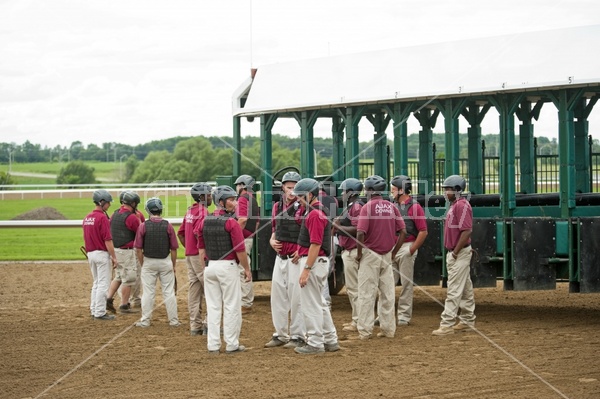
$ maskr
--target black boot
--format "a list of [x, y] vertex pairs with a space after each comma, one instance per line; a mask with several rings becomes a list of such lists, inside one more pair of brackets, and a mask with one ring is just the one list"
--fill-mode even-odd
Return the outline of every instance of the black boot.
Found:
[[113, 304], [114, 298], [109, 298], [108, 300], [107, 298], [107, 302], [106, 307], [108, 312], [109, 311], [113, 313], [116, 313], [116, 310]]

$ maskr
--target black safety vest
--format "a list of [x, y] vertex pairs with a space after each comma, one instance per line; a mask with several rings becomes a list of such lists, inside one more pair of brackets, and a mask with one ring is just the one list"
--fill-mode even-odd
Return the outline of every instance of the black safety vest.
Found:
[[340, 219], [340, 224], [347, 227], [352, 225], [351, 220], [349, 216], [349, 211], [355, 204], [359, 204], [361, 208], [364, 204], [359, 198], [351, 203], [347, 205], [347, 206], [342, 213]]
[[[310, 235], [305, 223], [306, 219], [310, 213], [316, 209], [324, 212], [327, 217], [328, 213], [327, 209], [321, 205], [315, 206], [309, 206], [308, 212], [304, 215], [298, 239], [297, 244], [303, 247], [309, 248], [311, 244], [310, 241]], [[324, 232], [323, 239], [321, 247], [328, 257], [331, 252], [331, 223], [328, 219], [328, 222]]]
[[248, 215], [246, 224], [244, 229], [252, 233], [256, 231], [257, 226], [257, 222], [259, 218], [260, 214], [260, 210], [257, 202], [255, 198], [247, 193], [240, 195], [240, 197], [246, 198], [250, 204], [250, 215]]
[[298, 204], [297, 202], [289, 206], [287, 210], [284, 210], [284, 201], [278, 201], [278, 213], [276, 214], [275, 225], [275, 236], [276, 240], [280, 241], [296, 243], [298, 239], [300, 231], [300, 226], [295, 219], [295, 214], [298, 208]]
[[326, 210], [325, 213], [330, 221], [334, 219], [336, 217], [337, 213], [337, 203], [335, 199], [331, 196], [326, 194], [327, 195], [321, 195], [321, 192], [317, 197], [317, 199], [322, 205]]
[[204, 238], [207, 259], [211, 260], [220, 260], [233, 251], [233, 247], [231, 239], [230, 233], [225, 230], [225, 223], [234, 215], [228, 214], [218, 216], [211, 215], [205, 217], [202, 233]]
[[119, 248], [132, 241], [135, 239], [136, 232], [128, 229], [126, 225], [126, 219], [133, 213], [128, 211], [123, 213], [119, 213], [119, 209], [113, 213], [110, 223], [111, 234], [113, 239], [113, 243], [115, 248]]
[[407, 234], [406, 235], [407, 239], [410, 236], [416, 237], [419, 232], [417, 229], [413, 219], [408, 215], [411, 209], [415, 202], [412, 196], [407, 202], [403, 204], [397, 203], [397, 207], [404, 220]]
[[145, 221], [145, 227], [146, 231], [143, 248], [144, 256], [151, 258], [164, 259], [170, 254], [170, 241], [168, 233], [168, 222], [164, 219], [157, 223], [150, 220]]

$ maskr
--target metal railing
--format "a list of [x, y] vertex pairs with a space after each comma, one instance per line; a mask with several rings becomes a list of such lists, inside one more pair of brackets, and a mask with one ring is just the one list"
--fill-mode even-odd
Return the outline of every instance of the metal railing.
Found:
[[[537, 155], [535, 158], [535, 179], [538, 193], [553, 192], [559, 192], [559, 159], [558, 155]], [[496, 156], [483, 156], [484, 174], [484, 193], [488, 194], [499, 193], [500, 185], [500, 158]], [[600, 153], [590, 153], [590, 184], [591, 192], [600, 192]], [[445, 178], [445, 159], [434, 159], [434, 169], [433, 182], [435, 191], [441, 190], [441, 185]], [[360, 161], [359, 166], [359, 176], [362, 179], [374, 174], [374, 163], [367, 161]], [[408, 175], [412, 180], [417, 180], [419, 176], [419, 161], [408, 161]], [[515, 175], [516, 192], [520, 191], [520, 157], [515, 157]], [[459, 161], [459, 174], [468, 179], [468, 159], [462, 157]], [[393, 167], [389, 168], [393, 171]]]
[[590, 186], [592, 192], [600, 192], [600, 153], [592, 153], [590, 159]]

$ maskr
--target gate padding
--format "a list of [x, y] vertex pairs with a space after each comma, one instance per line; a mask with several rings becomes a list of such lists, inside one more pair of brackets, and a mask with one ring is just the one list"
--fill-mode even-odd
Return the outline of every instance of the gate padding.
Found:
[[600, 292], [600, 218], [596, 217], [589, 218], [579, 218], [579, 231], [578, 235], [579, 239], [580, 258], [579, 271], [580, 293], [595, 293]]
[[556, 229], [554, 219], [546, 218], [515, 218], [511, 220], [513, 232], [513, 272], [514, 290], [548, 290], [556, 288], [556, 264], [549, 263], [548, 259], [555, 257], [555, 233]]
[[442, 261], [438, 259], [442, 256], [441, 247], [441, 228], [442, 224], [440, 220], [427, 219], [427, 224], [428, 234], [423, 244], [419, 249], [415, 260], [414, 273], [414, 280], [415, 284], [426, 286], [427, 285], [439, 285], [441, 280]]
[[[491, 218], [474, 218], [473, 223], [473, 232], [471, 236], [471, 247], [477, 251], [478, 256], [472, 256], [471, 275], [474, 287], [495, 287], [498, 267], [494, 262], [490, 262], [490, 258], [496, 257], [496, 220]], [[441, 220], [427, 219], [428, 233], [427, 237], [419, 251], [415, 261], [414, 276], [415, 283], [419, 285], [439, 285], [441, 280], [442, 264], [442, 228], [443, 224]]]
[[271, 217], [261, 217], [255, 244], [257, 248], [258, 259], [252, 259], [253, 264], [251, 268], [257, 268], [256, 272], [253, 272], [253, 278], [257, 281], [271, 280], [272, 276], [276, 253], [270, 245], [270, 238], [272, 234], [271, 221]]
[[474, 251], [471, 262], [471, 277], [474, 287], [496, 287], [497, 263], [491, 262], [490, 259], [496, 257], [496, 219], [488, 218], [474, 218], [471, 237], [471, 247]]

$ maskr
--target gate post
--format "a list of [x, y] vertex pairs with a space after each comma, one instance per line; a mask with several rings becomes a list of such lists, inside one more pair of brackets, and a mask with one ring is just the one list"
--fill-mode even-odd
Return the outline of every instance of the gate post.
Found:
[[471, 103], [461, 111], [462, 116], [466, 119], [470, 126], [467, 130], [468, 136], [468, 169], [469, 191], [478, 194], [482, 194], [485, 192], [484, 188], [485, 166], [483, 160], [483, 151], [479, 150], [485, 147], [482, 140], [481, 123], [486, 114], [491, 107], [489, 103], [482, 105], [475, 103]]
[[436, 162], [432, 157], [432, 153], [431, 149], [433, 144], [432, 130], [435, 126], [436, 121], [439, 114], [438, 108], [434, 111], [428, 108], [424, 108], [419, 111], [413, 113], [423, 129], [419, 132], [419, 174], [418, 179], [419, 181], [417, 194], [426, 194], [435, 188], [435, 178], [433, 175], [433, 162]]

